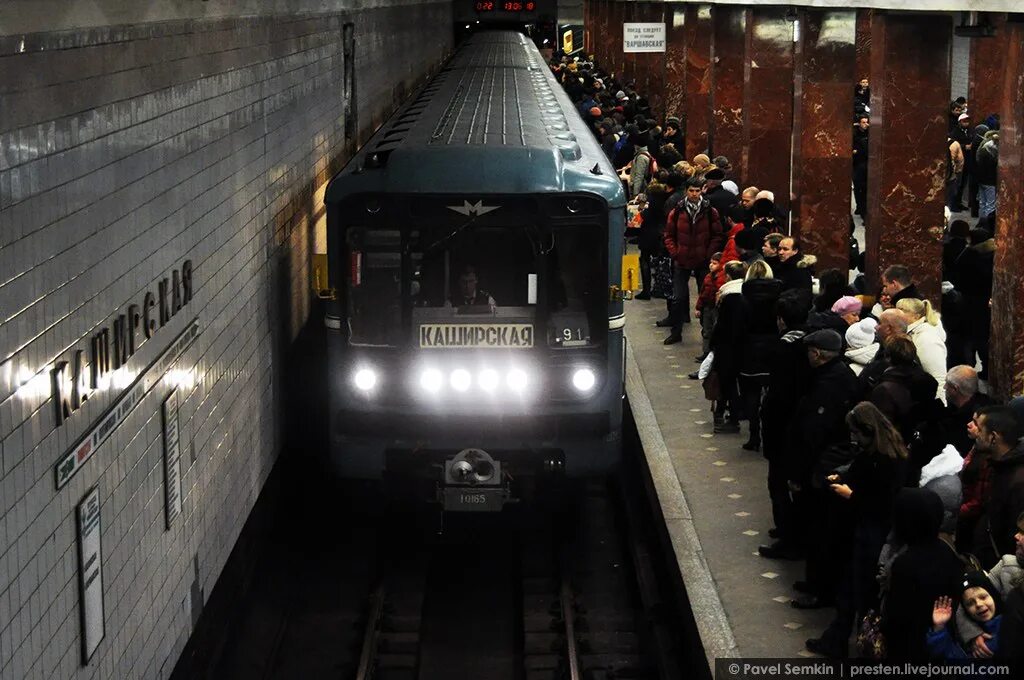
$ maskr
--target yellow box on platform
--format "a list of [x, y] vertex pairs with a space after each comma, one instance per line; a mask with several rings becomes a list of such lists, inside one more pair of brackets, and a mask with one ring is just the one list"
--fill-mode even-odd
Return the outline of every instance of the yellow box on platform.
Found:
[[622, 291], [635, 291], [639, 290], [640, 284], [639, 255], [636, 253], [627, 253], [622, 256], [621, 285]]

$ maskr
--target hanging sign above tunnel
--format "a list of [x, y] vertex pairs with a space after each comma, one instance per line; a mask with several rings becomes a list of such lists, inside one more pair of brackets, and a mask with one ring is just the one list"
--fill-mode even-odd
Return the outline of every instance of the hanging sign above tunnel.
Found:
[[664, 23], [623, 23], [624, 53], [664, 53], [666, 49], [666, 32]]

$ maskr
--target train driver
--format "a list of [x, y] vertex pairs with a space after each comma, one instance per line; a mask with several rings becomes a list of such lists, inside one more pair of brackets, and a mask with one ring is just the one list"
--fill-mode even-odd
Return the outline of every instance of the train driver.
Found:
[[492, 310], [496, 307], [496, 303], [486, 290], [478, 288], [478, 279], [476, 268], [471, 265], [467, 265], [462, 268], [459, 279], [459, 289], [452, 298], [451, 303], [455, 307], [486, 306]]

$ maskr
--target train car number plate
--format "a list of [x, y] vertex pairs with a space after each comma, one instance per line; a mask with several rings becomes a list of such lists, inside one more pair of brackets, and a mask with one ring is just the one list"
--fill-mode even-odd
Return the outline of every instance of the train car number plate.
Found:
[[460, 512], [494, 512], [502, 510], [505, 499], [504, 490], [500, 487], [447, 486], [443, 488], [442, 498], [444, 510]]

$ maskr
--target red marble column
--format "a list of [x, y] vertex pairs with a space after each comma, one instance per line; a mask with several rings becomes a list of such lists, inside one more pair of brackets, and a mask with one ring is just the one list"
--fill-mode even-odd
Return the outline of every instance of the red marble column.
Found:
[[861, 78], [870, 77], [871, 67], [871, 28], [874, 9], [856, 9], [856, 61], [854, 79], [850, 84], [851, 90]]
[[685, 104], [686, 82], [687, 30], [691, 6], [671, 4], [665, 6], [666, 38], [663, 107], [665, 116], [676, 116], [682, 120], [686, 114]]
[[[635, 87], [636, 75], [636, 59], [637, 55], [634, 53], [626, 53], [623, 48], [623, 44], [620, 40], [619, 49], [622, 56], [623, 62], [622, 76], [621, 80], [624, 84], [634, 82]], [[638, 12], [639, 3], [631, 1], [620, 3], [623, 11], [622, 23], [630, 23], [638, 21], [636, 17]]]
[[1024, 316], [1020, 313], [1024, 305], [1024, 194], [1024, 23], [1009, 22], [1004, 25], [1002, 38], [1005, 48], [1000, 62], [1004, 75], [998, 80], [1001, 98], [997, 207], [996, 245], [992, 305], [992, 329], [990, 345], [990, 375], [996, 394], [1002, 398], [1024, 394]]
[[690, 159], [708, 149], [710, 132], [712, 125], [711, 96], [713, 75], [712, 52], [713, 26], [711, 5], [686, 5], [686, 22], [684, 29], [686, 36], [686, 56], [684, 90], [684, 100], [686, 144], [685, 157]]
[[855, 67], [856, 11], [806, 9], [800, 13], [800, 38], [797, 45], [794, 85], [794, 141], [792, 174], [794, 201], [792, 206], [793, 232], [801, 238], [804, 250], [818, 257], [817, 272], [833, 267], [847, 272], [849, 256], [848, 226], [850, 213], [852, 170], [852, 127], [850, 122], [853, 105], [852, 81]]
[[744, 62], [748, 10], [738, 7], [722, 5], [715, 5], [712, 9], [712, 65], [711, 124], [709, 128], [709, 147], [712, 155], [724, 155], [729, 158], [738, 176], [742, 179], [747, 177], [746, 168], [742, 166], [743, 144]]
[[[651, 109], [652, 117], [660, 123], [664, 118], [664, 90], [666, 53], [637, 53], [636, 58], [637, 82], [638, 91], [647, 98]], [[649, 2], [638, 5], [637, 21], [653, 23], [666, 23], [666, 16], [670, 12], [665, 3], [658, 3]]]
[[774, 192], [777, 204], [788, 208], [789, 203], [793, 115], [793, 37], [794, 23], [786, 18], [787, 9], [780, 7], [751, 9], [747, 31], [747, 47], [744, 64], [743, 145], [740, 176], [745, 182]]
[[950, 16], [935, 14], [895, 14], [875, 11], [872, 21], [871, 82], [872, 87], [868, 191], [870, 223], [867, 229], [867, 258], [869, 285], [877, 287], [880, 272], [893, 263], [910, 267], [920, 292], [937, 305], [940, 301], [941, 243], [944, 221], [947, 115], [952, 29]]
[[990, 114], [999, 112], [1002, 104], [1001, 91], [1001, 84], [1004, 73], [1007, 44], [1004, 38], [1007, 20], [1005, 14], [993, 14], [988, 17], [996, 29], [996, 36], [989, 38], [972, 38], [970, 45], [969, 74], [969, 109], [975, 125], [983, 122]]

